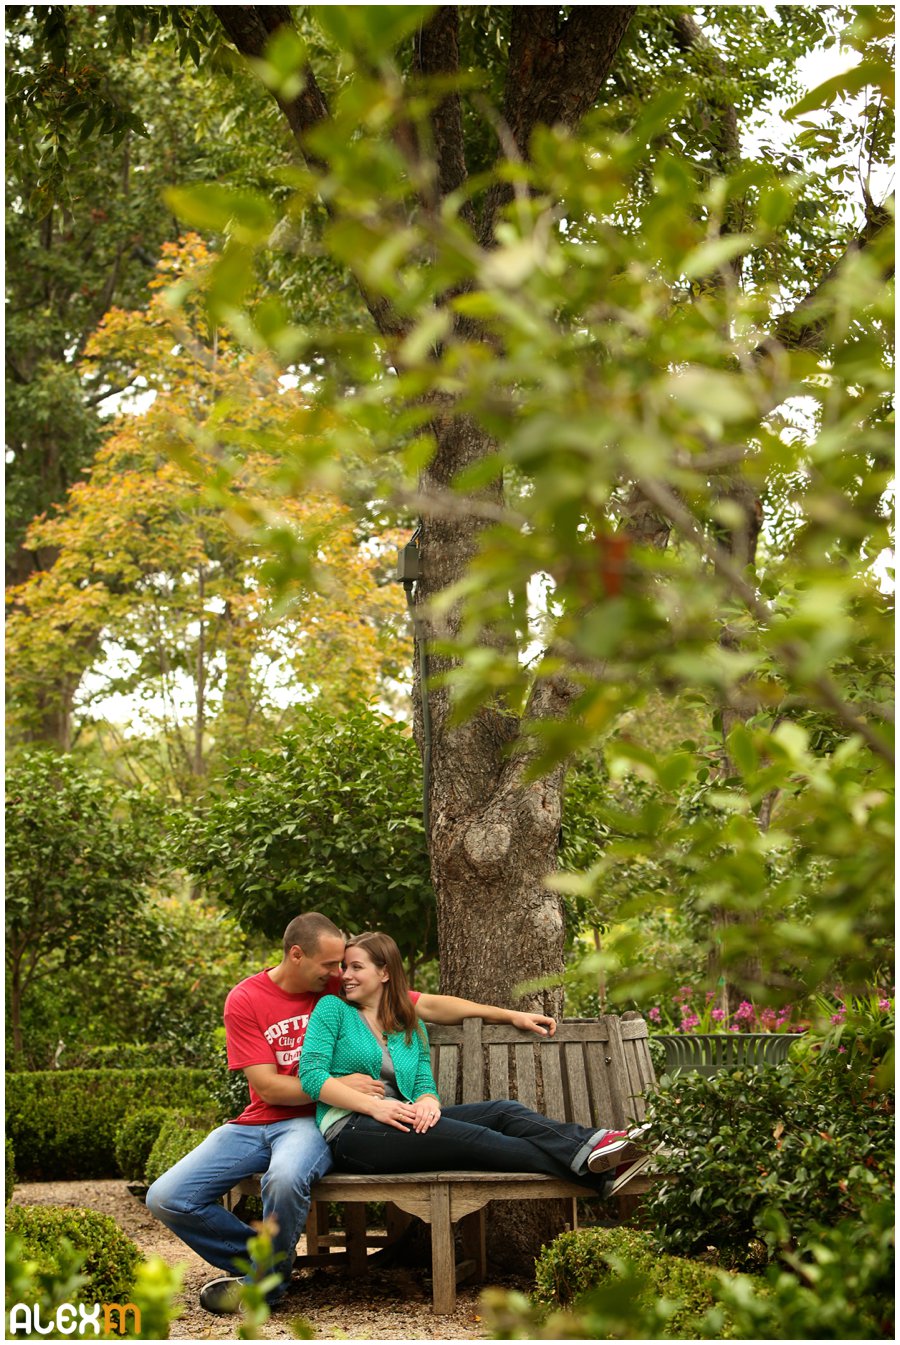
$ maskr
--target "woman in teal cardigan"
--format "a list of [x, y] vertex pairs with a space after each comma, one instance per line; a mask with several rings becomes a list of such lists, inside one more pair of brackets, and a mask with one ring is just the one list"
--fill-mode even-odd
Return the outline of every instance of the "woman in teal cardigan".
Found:
[[[342, 978], [345, 1000], [332, 995], [319, 1000], [309, 1020], [299, 1064], [299, 1076], [304, 1091], [318, 1102], [317, 1122], [333, 1152], [336, 1167], [361, 1173], [461, 1170], [531, 1171], [585, 1182], [590, 1189], [606, 1189], [610, 1171], [640, 1154], [639, 1132], [596, 1130], [548, 1118], [509, 1099], [442, 1107], [430, 1066], [427, 1032], [416, 1019], [398, 947], [387, 934], [375, 932], [355, 936], [346, 945]], [[383, 1095], [365, 1095], [342, 1082], [342, 1075], [366, 1073], [383, 1084]]]

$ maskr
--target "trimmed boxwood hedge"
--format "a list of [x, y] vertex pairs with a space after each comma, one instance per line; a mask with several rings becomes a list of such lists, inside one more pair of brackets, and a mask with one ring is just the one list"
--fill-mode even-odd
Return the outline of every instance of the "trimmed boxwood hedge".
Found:
[[[629, 1227], [587, 1228], [564, 1233], [543, 1249], [535, 1264], [535, 1300], [549, 1307], [573, 1307], [577, 1311], [585, 1296], [615, 1282], [620, 1263], [630, 1263], [642, 1276], [648, 1301], [669, 1300], [679, 1305], [667, 1323], [667, 1336], [674, 1338], [703, 1338], [699, 1322], [716, 1301], [713, 1292], [719, 1278], [717, 1267], [708, 1263], [659, 1252], [651, 1232]], [[735, 1333], [725, 1310], [720, 1338], [732, 1338]], [[762, 1287], [762, 1281], [748, 1276], [746, 1280]]]
[[171, 1109], [159, 1105], [140, 1109], [127, 1116], [117, 1128], [115, 1136], [115, 1156], [120, 1171], [128, 1182], [143, 1182], [148, 1158], [163, 1124], [172, 1114]]
[[36, 1262], [39, 1273], [52, 1274], [58, 1270], [62, 1238], [85, 1257], [80, 1273], [89, 1277], [77, 1296], [84, 1302], [127, 1302], [131, 1296], [137, 1265], [142, 1258], [138, 1248], [118, 1227], [112, 1218], [89, 1209], [68, 1207], [9, 1205], [6, 1211], [6, 1235], [16, 1235], [22, 1239], [25, 1259]]
[[163, 1122], [148, 1157], [143, 1178], [149, 1186], [161, 1175], [194, 1149], [210, 1132], [215, 1122], [209, 1115], [199, 1118], [194, 1114], [173, 1111]]
[[15, 1149], [16, 1172], [19, 1180], [116, 1176], [115, 1133], [125, 1117], [147, 1106], [150, 1101], [206, 1116], [211, 1106], [212, 1073], [207, 1069], [170, 1068], [134, 1070], [66, 1070], [6, 1074], [6, 1103], [7, 1133]]
[[61, 1069], [124, 1069], [133, 1070], [147, 1068], [174, 1067], [185, 1062], [177, 1059], [177, 1044], [173, 1042], [155, 1042], [151, 1043], [125, 1043], [96, 1046], [76, 1045], [62, 1052], [57, 1067]]

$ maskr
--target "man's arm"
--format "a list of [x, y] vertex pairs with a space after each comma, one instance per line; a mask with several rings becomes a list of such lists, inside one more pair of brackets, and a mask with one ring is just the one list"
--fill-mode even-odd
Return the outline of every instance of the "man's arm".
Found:
[[480, 1017], [491, 1023], [507, 1023], [523, 1031], [530, 1031], [542, 1036], [553, 1035], [556, 1030], [556, 1020], [546, 1015], [528, 1012], [521, 1012], [473, 1002], [459, 997], [422, 993], [414, 1005], [419, 1017], [428, 1023], [449, 1025], [456, 1024], [469, 1017]]
[[[280, 1106], [294, 1106], [307, 1105], [315, 1101], [303, 1089], [297, 1076], [280, 1074], [274, 1064], [260, 1064], [244, 1068], [244, 1074], [258, 1096], [269, 1105]], [[343, 1077], [341, 1082], [358, 1092], [371, 1097], [383, 1096], [384, 1086], [380, 1080], [373, 1080], [370, 1076], [358, 1073]]]

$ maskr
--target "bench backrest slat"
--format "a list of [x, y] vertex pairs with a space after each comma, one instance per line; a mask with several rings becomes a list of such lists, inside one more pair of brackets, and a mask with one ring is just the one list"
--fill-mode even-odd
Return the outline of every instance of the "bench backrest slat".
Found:
[[544, 1114], [554, 1119], [568, 1120], [563, 1089], [561, 1051], [555, 1048], [541, 1057], [543, 1089], [543, 1105], [541, 1109]]
[[482, 1023], [480, 1019], [466, 1019], [463, 1025], [461, 1101], [466, 1103], [486, 1100], [483, 1085], [483, 1068], [481, 1042], [482, 1036]]
[[646, 1025], [640, 1017], [622, 1020], [612, 1015], [593, 1020], [562, 1021], [553, 1038], [528, 1038], [511, 1026], [482, 1023], [479, 1019], [467, 1019], [461, 1027], [434, 1026], [430, 1030], [433, 1069], [444, 1104], [510, 1097], [555, 1118], [591, 1125], [619, 1128], [644, 1117], [643, 1094], [654, 1082]]
[[492, 1100], [510, 1097], [510, 1089], [511, 1085], [509, 1063], [509, 1052], [507, 1046], [500, 1044], [488, 1046], [489, 1070], [489, 1091], [488, 1095]]
[[562, 1048], [568, 1085], [568, 1117], [587, 1123], [591, 1115], [591, 1109], [586, 1070], [585, 1054], [582, 1041], [564, 1042]]
[[593, 1117], [598, 1118], [614, 1118], [616, 1112], [614, 1080], [609, 1065], [611, 1058], [608, 1051], [608, 1042], [587, 1043], [585, 1052], [587, 1064], [587, 1075], [591, 1098]]
[[535, 1064], [535, 1051], [532, 1042], [525, 1042], [514, 1046], [516, 1077], [516, 1089], [517, 1099], [525, 1105], [535, 1111], [539, 1110]]

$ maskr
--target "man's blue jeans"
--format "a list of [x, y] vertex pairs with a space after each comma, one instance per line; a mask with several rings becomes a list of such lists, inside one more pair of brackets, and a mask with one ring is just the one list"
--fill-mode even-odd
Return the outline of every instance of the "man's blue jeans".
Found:
[[593, 1177], [586, 1169], [587, 1156], [606, 1132], [550, 1119], [512, 1100], [499, 1100], [446, 1107], [436, 1125], [422, 1133], [399, 1130], [360, 1114], [352, 1116], [334, 1139], [333, 1148], [337, 1168], [364, 1174], [442, 1170], [485, 1170], [538, 1172], [582, 1182], [589, 1188], [602, 1193], [608, 1186], [608, 1177]]
[[243, 1179], [261, 1172], [263, 1215], [277, 1220], [278, 1230], [274, 1243], [278, 1270], [284, 1285], [289, 1281], [296, 1245], [308, 1215], [311, 1187], [332, 1168], [332, 1156], [312, 1117], [300, 1117], [262, 1125], [224, 1124], [152, 1184], [145, 1201], [150, 1212], [207, 1261], [225, 1271], [234, 1272], [234, 1260], [247, 1255], [247, 1241], [253, 1234], [246, 1224], [218, 1203], [219, 1198]]

